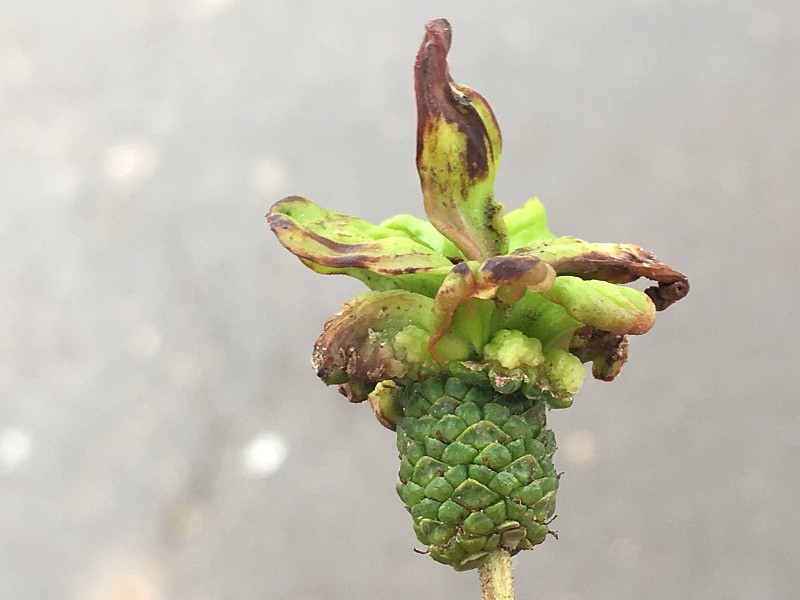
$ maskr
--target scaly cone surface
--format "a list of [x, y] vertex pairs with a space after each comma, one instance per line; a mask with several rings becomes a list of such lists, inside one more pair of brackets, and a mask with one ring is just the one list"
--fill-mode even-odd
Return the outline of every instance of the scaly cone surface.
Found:
[[541, 543], [548, 533], [548, 519], [553, 516], [558, 479], [552, 460], [556, 445], [552, 432], [546, 428], [545, 403], [539, 399], [526, 397], [523, 393], [502, 393], [485, 386], [469, 385], [457, 377], [429, 379], [406, 387], [401, 401], [404, 415], [397, 424], [397, 441], [401, 462], [397, 491], [413, 518], [415, 533], [420, 542], [427, 545], [432, 557], [459, 570], [473, 568], [492, 551], [500, 547], [513, 554]]
[[[585, 376], [582, 363], [591, 362], [593, 376], [609, 382], [619, 374], [628, 354], [628, 336], [646, 333], [654, 324], [656, 314], [689, 293], [688, 279], [642, 248], [628, 244], [592, 243], [566, 236], [558, 237], [549, 231], [543, 206], [536, 198], [507, 214], [492, 190], [501, 152], [501, 134], [492, 110], [480, 93], [452, 81], [447, 62], [452, 35], [448, 21], [429, 21], [414, 65], [418, 121], [417, 165], [428, 222], [408, 215], [397, 215], [378, 225], [326, 210], [304, 198], [293, 195], [274, 204], [266, 218], [279, 241], [309, 268], [324, 274], [345, 274], [359, 279], [371, 289], [349, 300], [326, 324], [314, 347], [312, 362], [321, 380], [338, 388], [352, 402], [368, 401], [381, 424], [397, 432], [400, 466], [398, 493], [412, 517], [415, 533], [433, 558], [461, 570], [477, 567], [489, 553], [499, 548], [513, 554], [543, 542], [554, 510], [558, 480], [552, 458], [556, 448], [554, 436], [546, 427], [546, 409], [569, 407]], [[642, 276], [657, 283], [643, 292], [624, 286]]]

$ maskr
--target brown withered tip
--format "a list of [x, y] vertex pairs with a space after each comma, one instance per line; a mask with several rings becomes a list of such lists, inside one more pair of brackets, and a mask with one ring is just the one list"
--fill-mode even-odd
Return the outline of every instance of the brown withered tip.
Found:
[[592, 373], [595, 378], [604, 381], [611, 381], [618, 376], [628, 357], [628, 337], [597, 329], [590, 326], [584, 326], [576, 331], [571, 342], [570, 351], [577, 356], [584, 362], [592, 362]]
[[442, 49], [446, 53], [450, 48], [452, 37], [452, 30], [449, 22], [444, 18], [428, 21], [425, 26], [426, 36], [422, 44], [431, 43]]
[[659, 282], [658, 286], [653, 286], [648, 288], [644, 291], [650, 298], [653, 302], [657, 311], [662, 311], [687, 295], [690, 289], [690, 285], [688, 279], [684, 278], [673, 282]]
[[444, 19], [436, 19], [428, 22], [425, 27], [425, 34], [417, 54], [414, 68], [415, 74], [415, 90], [417, 98], [418, 121], [419, 125], [423, 124], [426, 116], [440, 112], [442, 106], [447, 104], [445, 100], [450, 94], [450, 83], [452, 82], [446, 58], [451, 45], [452, 33], [449, 22]]

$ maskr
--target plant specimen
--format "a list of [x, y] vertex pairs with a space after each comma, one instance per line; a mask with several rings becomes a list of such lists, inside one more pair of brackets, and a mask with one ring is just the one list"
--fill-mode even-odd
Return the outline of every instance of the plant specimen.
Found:
[[[377, 225], [325, 209], [296, 195], [277, 202], [268, 213], [268, 223], [282, 244], [315, 272], [355, 276], [371, 289], [349, 300], [326, 324], [313, 349], [313, 366], [324, 383], [336, 386], [352, 402], [368, 401], [381, 424], [396, 432], [400, 460], [398, 494], [411, 515], [416, 536], [433, 559], [460, 570], [479, 569], [485, 599], [512, 598], [510, 556], [542, 543], [551, 532], [548, 526], [555, 509], [559, 477], [553, 462], [556, 440], [546, 424], [547, 410], [570, 406], [583, 381], [586, 362], [591, 362], [594, 378], [614, 380], [627, 359], [629, 335], [644, 334], [653, 326], [656, 314], [689, 293], [688, 279], [636, 245], [590, 242], [549, 232], [543, 205], [535, 198], [507, 215], [492, 191], [501, 151], [501, 134], [490, 106], [478, 92], [451, 80], [447, 60], [452, 34], [447, 20], [429, 21], [414, 65], [417, 108], [417, 163], [427, 221], [403, 214]], [[643, 292], [623, 285], [642, 277], [656, 282]]]

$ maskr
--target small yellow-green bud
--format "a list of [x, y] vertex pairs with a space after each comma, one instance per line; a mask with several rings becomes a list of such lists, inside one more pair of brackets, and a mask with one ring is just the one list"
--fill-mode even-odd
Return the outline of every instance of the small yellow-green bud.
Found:
[[516, 330], [501, 330], [492, 338], [491, 342], [484, 347], [484, 356], [489, 360], [495, 361], [505, 369], [514, 369], [522, 367], [538, 367], [544, 360], [544, 356], [541, 343], [538, 339], [529, 337]]
[[413, 365], [418, 368], [433, 367], [433, 361], [427, 349], [427, 344], [429, 336], [428, 332], [414, 325], [408, 325], [396, 334], [392, 345], [395, 349], [399, 358], [404, 361], [408, 366]]
[[545, 359], [549, 366], [549, 378], [552, 385], [556, 386], [564, 392], [572, 394], [580, 390], [585, 376], [585, 370], [579, 358], [572, 354], [566, 351], [558, 349], [550, 349], [545, 354]]

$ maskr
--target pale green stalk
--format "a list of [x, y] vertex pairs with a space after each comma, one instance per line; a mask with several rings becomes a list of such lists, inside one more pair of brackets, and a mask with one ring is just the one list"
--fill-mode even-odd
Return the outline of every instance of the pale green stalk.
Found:
[[478, 568], [483, 600], [514, 600], [514, 589], [512, 565], [512, 561], [508, 552], [501, 548], [490, 553], [486, 560]]

